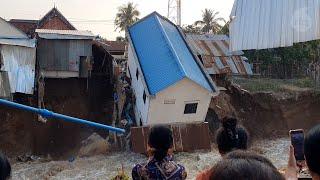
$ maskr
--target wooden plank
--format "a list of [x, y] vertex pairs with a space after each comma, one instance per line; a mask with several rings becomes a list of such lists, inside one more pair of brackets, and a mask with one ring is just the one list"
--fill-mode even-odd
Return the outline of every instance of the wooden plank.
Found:
[[183, 151], [182, 141], [180, 131], [180, 126], [176, 125], [173, 125], [172, 128], [173, 132], [174, 146], [174, 151]]
[[138, 127], [133, 127], [135, 128], [131, 128], [131, 137], [132, 147], [132, 151], [138, 153], [142, 153], [146, 152], [146, 148], [144, 139], [145, 139], [143, 131], [143, 129]]
[[[192, 124], [176, 124], [168, 125], [168, 127], [172, 129], [173, 135], [173, 150], [177, 152], [188, 152], [198, 150], [210, 150], [211, 146], [210, 142], [209, 127], [207, 123], [194, 123]], [[147, 153], [148, 136], [150, 127], [146, 126], [144, 127], [137, 127], [131, 128], [131, 133], [132, 151], [136, 153]]]

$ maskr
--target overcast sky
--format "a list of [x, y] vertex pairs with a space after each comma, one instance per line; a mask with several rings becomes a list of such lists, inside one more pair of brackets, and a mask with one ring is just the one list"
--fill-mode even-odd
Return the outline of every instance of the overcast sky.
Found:
[[[0, 13], [0, 17], [7, 19], [38, 19], [45, 15], [55, 4], [65, 17], [79, 30], [91, 30], [95, 35], [100, 35], [108, 39], [113, 40], [117, 36], [122, 35], [118, 32], [115, 32], [115, 28], [113, 23], [118, 7], [129, 2], [133, 2], [137, 4], [137, 8], [141, 13], [141, 17], [143, 17], [154, 11], [156, 11], [165, 16], [167, 16], [167, 6], [168, 0], [1, 0]], [[210, 8], [220, 12], [220, 16], [228, 19], [234, 0], [182, 0], [182, 24], [190, 24], [197, 20], [201, 19], [201, 11], [205, 8]]]

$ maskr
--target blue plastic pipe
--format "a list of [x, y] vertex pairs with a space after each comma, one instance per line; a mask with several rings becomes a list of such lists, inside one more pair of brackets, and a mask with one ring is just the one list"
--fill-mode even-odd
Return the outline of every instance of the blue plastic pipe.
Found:
[[119, 133], [125, 133], [125, 130], [123, 129], [118, 128], [98, 123], [85, 120], [77, 118], [64, 115], [53, 112], [45, 109], [41, 109], [28, 106], [5, 100], [1, 99], [0, 100], [0, 105], [2, 105], [22, 110], [27, 111], [38, 114], [45, 118], [53, 118], [60, 119], [65, 121], [74, 123], [78, 123], [94, 127], [111, 131]]

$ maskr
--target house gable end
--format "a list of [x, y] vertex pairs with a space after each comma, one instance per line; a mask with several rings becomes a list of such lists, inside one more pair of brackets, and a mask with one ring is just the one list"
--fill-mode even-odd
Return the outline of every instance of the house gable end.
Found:
[[54, 8], [48, 12], [39, 22], [38, 27], [38, 29], [48, 29], [65, 30], [76, 30], [76, 29], [62, 14], [57, 8]]

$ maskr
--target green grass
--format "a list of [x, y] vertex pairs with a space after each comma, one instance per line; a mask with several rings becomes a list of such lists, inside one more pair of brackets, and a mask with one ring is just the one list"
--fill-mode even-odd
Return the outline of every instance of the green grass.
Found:
[[271, 91], [274, 92], [290, 92], [295, 91], [310, 90], [316, 90], [314, 82], [310, 79], [309, 78], [291, 79], [279, 79], [259, 78], [242, 78], [236, 77], [232, 79], [233, 82], [241, 86], [241, 88], [245, 89], [251, 92]]

